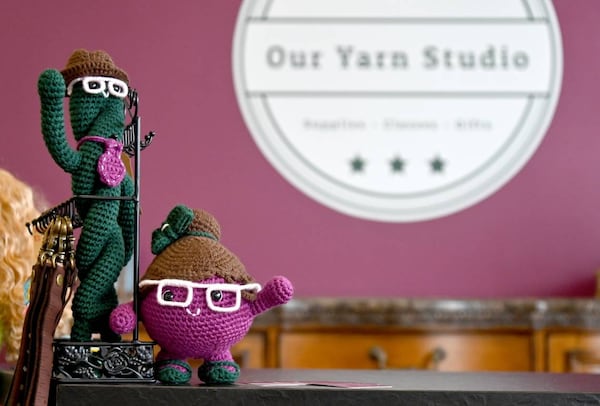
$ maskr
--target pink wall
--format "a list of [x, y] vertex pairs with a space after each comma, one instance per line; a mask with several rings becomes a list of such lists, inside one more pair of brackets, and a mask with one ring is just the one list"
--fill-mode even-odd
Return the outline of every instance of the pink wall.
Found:
[[600, 266], [600, 85], [600, 24], [599, 0], [554, 0], [562, 30], [565, 60], [562, 94], [552, 126], [534, 157], [512, 181], [482, 203], [451, 216], [425, 222], [387, 224], [351, 218], [321, 206], [291, 186], [266, 162], [251, 138], [239, 112], [232, 85], [231, 48], [239, 1], [217, 0], [189, 0], [145, 2], [119, 1], [90, 2], [67, 0], [36, 2], [1, 0], [0, 5], [0, 35], [2, 91], [0, 102], [0, 167], [5, 167], [40, 190], [53, 205], [70, 198], [69, 177], [53, 163], [43, 144], [39, 126], [39, 103], [36, 92], [37, 75], [46, 67], [62, 68], [74, 48], [106, 49], [129, 74], [133, 86], [140, 90], [143, 131], [157, 131], [155, 143], [143, 153], [142, 204], [142, 269], [150, 262], [149, 235], [174, 204], [183, 203], [212, 211], [222, 223], [224, 241], [245, 263], [248, 269], [261, 283], [274, 274], [284, 274], [294, 281], [298, 296], [371, 296], [488, 297], [592, 295], [594, 291], [595, 272]]

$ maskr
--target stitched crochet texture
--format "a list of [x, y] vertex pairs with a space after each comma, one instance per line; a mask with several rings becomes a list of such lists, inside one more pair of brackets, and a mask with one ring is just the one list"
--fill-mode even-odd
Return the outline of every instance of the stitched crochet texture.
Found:
[[[103, 341], [117, 341], [121, 338], [111, 330], [109, 324], [110, 313], [117, 305], [117, 296], [114, 285], [122, 269], [132, 256], [134, 232], [134, 205], [132, 200], [80, 200], [76, 204], [84, 225], [76, 247], [76, 263], [80, 283], [73, 301], [73, 312], [74, 322], [71, 333], [71, 341], [90, 341], [93, 333], [99, 333]], [[41, 104], [41, 124], [43, 137], [48, 150], [53, 159], [63, 170], [71, 175], [71, 188], [74, 195], [93, 195], [107, 197], [132, 196], [134, 191], [133, 182], [128, 175], [112, 188], [100, 182], [97, 170], [98, 160], [104, 150], [102, 145], [94, 142], [84, 142], [78, 150], [74, 150], [67, 141], [64, 121], [63, 100], [66, 93], [66, 84], [76, 78], [88, 75], [115, 77], [128, 82], [127, 74], [115, 65], [109, 55], [103, 51], [88, 51], [81, 49], [74, 51], [62, 73], [52, 68], [42, 72], [38, 80], [38, 92]], [[70, 123], [75, 140], [79, 140], [85, 136], [90, 135], [122, 141], [125, 117], [123, 100], [113, 96], [105, 97], [101, 94], [87, 94], [79, 83], [74, 88], [69, 100]]]
[[[152, 233], [152, 250], [156, 255], [143, 277], [140, 293], [140, 316], [149, 335], [160, 347], [155, 368], [157, 378], [165, 384], [185, 384], [189, 379], [187, 358], [203, 359], [204, 363], [198, 369], [198, 377], [207, 384], [230, 384], [238, 379], [240, 368], [231, 355], [231, 347], [246, 335], [255, 316], [273, 307], [288, 302], [293, 294], [292, 284], [283, 276], [275, 276], [258, 292], [237, 287], [242, 291], [238, 302], [236, 289], [229, 291], [214, 284], [248, 285], [255, 282], [239, 259], [219, 241], [221, 235], [220, 226], [214, 217], [205, 211], [180, 205], [170, 211], [165, 222]], [[137, 322], [132, 320], [133, 306], [128, 303], [119, 306], [111, 315], [111, 328], [120, 333], [132, 330]], [[223, 312], [215, 309], [208, 304], [234, 308], [233, 304], [240, 303], [237, 310]], [[166, 284], [159, 289], [160, 280], [177, 280], [170, 285]]]

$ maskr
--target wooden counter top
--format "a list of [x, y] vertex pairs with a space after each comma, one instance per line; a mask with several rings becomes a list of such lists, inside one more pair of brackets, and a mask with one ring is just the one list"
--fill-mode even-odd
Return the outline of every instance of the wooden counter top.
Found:
[[463, 328], [472, 327], [483, 328], [487, 326], [494, 327], [517, 327], [537, 329], [553, 327], [570, 327], [600, 329], [600, 300], [589, 298], [573, 299], [569, 298], [543, 299], [532, 298], [518, 299], [463, 299], [379, 298], [308, 298], [293, 300], [287, 304], [271, 310], [255, 319], [255, 326], [277, 324], [283, 327], [317, 323], [323, 326], [356, 325], [395, 326], [401, 327], [440, 326]]

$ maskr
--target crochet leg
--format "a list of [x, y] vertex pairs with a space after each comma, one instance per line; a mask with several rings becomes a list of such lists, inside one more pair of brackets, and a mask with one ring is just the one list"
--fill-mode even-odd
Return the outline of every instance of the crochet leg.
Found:
[[74, 319], [74, 323], [70, 337], [74, 341], [90, 341], [92, 333], [98, 332], [103, 335], [102, 339], [108, 341], [115, 341], [119, 339], [118, 335], [111, 332], [108, 321], [111, 312], [118, 304], [114, 285], [122, 269], [123, 257], [123, 243], [119, 228], [114, 228], [113, 233], [109, 235], [108, 241], [97, 260], [88, 271], [84, 278], [80, 279], [81, 283], [76, 291], [72, 306]]
[[102, 341], [109, 342], [120, 342], [122, 337], [111, 330], [110, 325], [110, 314], [114, 308], [116, 308], [118, 304], [118, 299], [116, 290], [113, 283], [107, 291], [102, 300], [102, 303], [107, 305], [106, 307], [108, 310], [99, 317], [91, 321], [93, 331], [99, 333]]
[[85, 217], [82, 231], [77, 244], [76, 253], [76, 264], [79, 271], [85, 274], [87, 270], [91, 268], [93, 264], [97, 262], [100, 254], [103, 249], [109, 242], [110, 235], [118, 226], [116, 221], [119, 209], [119, 201], [96, 201], [90, 205]]

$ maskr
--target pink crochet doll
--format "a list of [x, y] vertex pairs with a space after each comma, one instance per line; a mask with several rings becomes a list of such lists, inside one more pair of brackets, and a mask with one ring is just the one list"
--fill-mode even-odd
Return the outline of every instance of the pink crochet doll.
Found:
[[[255, 316], [273, 307], [288, 302], [293, 295], [293, 287], [289, 280], [282, 276], [273, 277], [263, 288], [248, 275], [239, 259], [219, 242], [220, 228], [215, 218], [205, 211], [191, 209], [181, 205], [174, 208], [160, 228], [152, 233], [152, 251], [156, 256], [140, 282], [140, 308], [139, 316], [150, 336], [161, 348], [155, 366], [156, 378], [163, 383], [182, 384], [189, 382], [191, 375], [191, 368], [186, 359], [192, 358], [205, 360], [198, 370], [199, 379], [208, 384], [227, 384], [235, 382], [239, 375], [239, 367], [232, 358], [230, 348], [246, 335]], [[112, 313], [110, 320], [111, 328], [120, 335], [132, 331], [137, 321], [131, 303], [119, 305]]]

